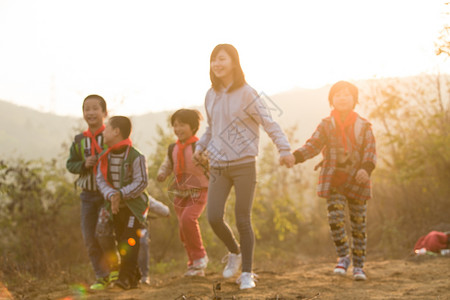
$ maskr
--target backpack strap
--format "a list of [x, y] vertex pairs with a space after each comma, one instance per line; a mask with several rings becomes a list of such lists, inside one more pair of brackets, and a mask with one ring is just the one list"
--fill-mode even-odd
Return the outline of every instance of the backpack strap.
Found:
[[172, 156], [174, 148], [176, 144], [177, 143], [173, 143], [168, 146], [168, 150], [167, 154], [171, 163], [172, 167], [174, 163], [173, 160], [173, 156]]
[[[167, 154], [172, 165], [173, 165], [174, 161], [173, 163], [173, 156], [172, 156], [174, 148], [175, 148], [176, 144], [177, 143], [173, 143], [168, 146], [168, 150]], [[195, 142], [191, 144], [192, 148], [192, 151], [194, 154], [195, 150], [196, 142]]]

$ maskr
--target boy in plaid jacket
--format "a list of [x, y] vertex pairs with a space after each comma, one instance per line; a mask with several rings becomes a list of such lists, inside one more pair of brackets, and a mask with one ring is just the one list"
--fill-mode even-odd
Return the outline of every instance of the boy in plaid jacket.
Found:
[[298, 164], [317, 155], [322, 151], [323, 160], [316, 168], [321, 167], [318, 186], [317, 185], [318, 196], [327, 199], [328, 218], [332, 237], [339, 258], [333, 273], [345, 275], [350, 263], [350, 248], [345, 226], [345, 207], [348, 203], [349, 209], [353, 243], [352, 247], [353, 275], [355, 280], [366, 280], [367, 278], [363, 269], [366, 250], [366, 220], [367, 202], [371, 197], [371, 189], [370, 176], [375, 167], [376, 161], [376, 152], [375, 141], [370, 123], [354, 112], [354, 108], [358, 101], [358, 88], [347, 81], [339, 81], [331, 87], [328, 98], [330, 105], [333, 109], [330, 116], [323, 119], [309, 140], [300, 148], [293, 153]]

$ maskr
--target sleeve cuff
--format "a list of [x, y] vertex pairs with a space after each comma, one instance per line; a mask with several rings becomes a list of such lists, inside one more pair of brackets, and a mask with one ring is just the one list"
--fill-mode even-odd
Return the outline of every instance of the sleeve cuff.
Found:
[[280, 157], [282, 157], [287, 156], [291, 154], [290, 151], [291, 150], [281, 150], [280, 153]]
[[368, 174], [370, 176], [372, 172], [375, 168], [375, 165], [371, 162], [366, 162], [362, 164], [361, 168], [365, 170]]
[[107, 198], [108, 201], [111, 201], [111, 198], [114, 193], [109, 193], [106, 198]]

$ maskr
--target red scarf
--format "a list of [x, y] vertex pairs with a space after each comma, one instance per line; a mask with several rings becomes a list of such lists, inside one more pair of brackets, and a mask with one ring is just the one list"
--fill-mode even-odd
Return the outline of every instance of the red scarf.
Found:
[[101, 153], [102, 151], [102, 149], [97, 142], [96, 138], [95, 137], [104, 131], [105, 127], [104, 123], [93, 135], [90, 129], [89, 129], [83, 132], [83, 135], [86, 137], [90, 138], [91, 144], [91, 155], [95, 155], [97, 153]]
[[182, 144], [180, 140], [177, 140], [176, 144], [178, 145], [177, 160], [176, 169], [176, 173], [177, 181], [180, 182], [183, 173], [185, 169], [185, 164], [184, 149], [189, 145], [199, 140], [199, 138], [195, 136], [192, 136]]
[[353, 146], [356, 144], [353, 126], [358, 116], [356, 112], [352, 111], [349, 112], [343, 123], [341, 117], [341, 112], [340, 112], [335, 109], [331, 112], [331, 115], [334, 119], [336, 123], [336, 129], [337, 137], [342, 139], [342, 143], [346, 152], [347, 152], [347, 145], [346, 132], [347, 128], [350, 128], [350, 134], [349, 138]]
[[107, 172], [108, 170], [108, 155], [110, 151], [116, 150], [125, 146], [132, 146], [132, 142], [130, 138], [121, 141], [110, 147], [102, 154], [98, 160], [96, 166], [94, 167], [94, 171], [96, 174], [98, 165], [100, 162], [100, 170], [105, 180], [108, 182]]

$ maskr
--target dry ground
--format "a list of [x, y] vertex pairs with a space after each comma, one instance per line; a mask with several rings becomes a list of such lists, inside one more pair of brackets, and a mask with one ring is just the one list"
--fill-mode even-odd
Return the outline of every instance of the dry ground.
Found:
[[[19, 299], [60, 299], [67, 300], [84, 299], [95, 300], [118, 299], [122, 300], [141, 299], [187, 300], [200, 299], [219, 299], [223, 300], [234, 299], [261, 299], [265, 300], [274, 299], [387, 299], [450, 299], [450, 257], [434, 257], [426, 256], [397, 260], [368, 261], [365, 268], [369, 279], [365, 282], [356, 282], [351, 279], [350, 273], [346, 276], [337, 276], [332, 274], [333, 262], [299, 262], [286, 267], [271, 267], [267, 269], [254, 270], [259, 275], [256, 289], [240, 291], [233, 280], [224, 280], [217, 272], [207, 272], [206, 277], [185, 278], [179, 275], [153, 275], [151, 286], [142, 286], [138, 289], [123, 291], [117, 288], [111, 288], [105, 291], [92, 293], [84, 291], [81, 285], [73, 284], [60, 284], [50, 290], [41, 287], [40, 291], [35, 291], [28, 296], [23, 296]], [[220, 284], [220, 290], [212, 290]]]

